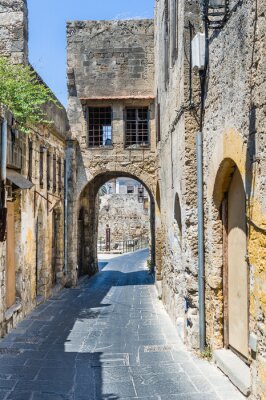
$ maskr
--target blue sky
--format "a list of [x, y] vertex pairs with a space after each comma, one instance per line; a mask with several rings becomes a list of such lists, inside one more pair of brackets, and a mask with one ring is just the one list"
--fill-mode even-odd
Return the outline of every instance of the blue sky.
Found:
[[51, 0], [28, 0], [29, 16], [29, 42], [30, 62], [64, 105], [67, 104], [66, 73], [66, 20], [122, 19], [136, 17], [149, 18], [153, 17], [154, 0]]

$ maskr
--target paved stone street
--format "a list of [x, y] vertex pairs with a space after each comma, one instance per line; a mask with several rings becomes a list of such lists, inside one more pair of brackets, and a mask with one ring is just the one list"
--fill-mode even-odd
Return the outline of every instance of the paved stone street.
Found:
[[27, 400], [52, 400], [73, 399], [77, 400], [112, 399], [210, 400], [222, 399], [227, 400], [235, 400], [243, 398], [217, 368], [205, 361], [197, 359], [184, 349], [177, 336], [175, 330], [160, 301], [157, 297], [155, 288], [145, 266], [146, 250], [102, 261], [102, 271], [90, 280], [86, 279], [78, 288], [65, 290], [39, 307], [10, 334], [0, 342], [0, 399]]

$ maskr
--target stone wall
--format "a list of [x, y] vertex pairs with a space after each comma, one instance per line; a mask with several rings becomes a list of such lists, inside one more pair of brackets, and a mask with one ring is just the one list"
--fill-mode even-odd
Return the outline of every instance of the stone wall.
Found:
[[28, 32], [27, 9], [27, 4], [26, 0], [0, 0], [0, 55], [6, 56], [11, 58], [12, 62], [16, 63], [20, 63], [27, 62], [28, 58]]
[[[6, 301], [6, 272], [8, 268], [6, 254], [7, 254], [6, 241], [1, 243], [1, 278], [0, 319], [1, 335], [5, 334], [39, 302], [50, 296], [54, 289], [59, 289], [65, 284], [64, 265], [64, 245], [63, 241], [64, 227], [64, 204], [63, 200], [64, 188], [64, 161], [65, 137], [45, 127], [38, 127], [28, 135], [19, 133], [14, 143], [22, 150], [22, 167], [20, 171], [16, 170], [17, 174], [32, 182], [32, 189], [20, 189], [7, 178], [8, 192], [7, 202], [13, 202], [15, 207], [15, 235], [14, 240], [16, 301], [12, 307], [7, 310]], [[56, 156], [56, 188], [54, 185], [55, 181], [53, 177], [52, 162], [50, 166], [50, 181], [47, 177], [47, 155], [49, 151], [51, 159]], [[2, 125], [2, 118], [7, 118], [9, 136], [12, 128], [12, 115], [3, 110], [0, 119]], [[32, 149], [32, 167], [30, 172], [29, 159], [30, 145]], [[43, 157], [43, 179], [41, 179], [40, 157]], [[59, 160], [61, 160], [61, 176], [59, 176]], [[13, 166], [9, 165], [8, 171], [13, 171]], [[37, 225], [39, 232], [37, 236]]]
[[110, 228], [111, 234], [111, 250], [123, 247], [122, 243], [131, 240], [137, 240], [140, 245], [149, 242], [150, 232], [150, 222], [149, 209], [144, 209], [144, 203], [140, 203], [138, 199], [138, 194], [112, 194], [108, 195], [100, 196], [99, 200], [100, 206], [99, 213], [98, 244], [101, 238], [103, 243], [105, 243], [106, 230], [107, 224]]
[[[58, 290], [64, 285], [66, 280], [64, 266], [64, 169], [66, 134], [68, 130], [68, 123], [66, 113], [63, 107], [58, 107], [51, 103], [43, 106], [48, 118], [53, 123], [48, 126], [35, 126], [28, 135], [17, 131], [17, 126], [10, 112], [1, 106], [0, 115], [0, 125], [6, 118], [8, 125], [8, 172], [16, 175], [19, 181], [27, 180], [33, 187], [29, 189], [21, 189], [9, 179], [1, 184], [6, 194], [5, 205], [14, 204], [14, 219], [15, 229], [14, 238], [15, 272], [15, 300], [11, 307], [7, 305], [7, 273], [9, 266], [7, 259], [7, 241], [0, 242], [0, 336], [4, 335], [12, 328], [39, 302], [50, 296], [54, 290]], [[12, 62], [21, 63], [28, 63], [27, 1], [16, 1], [2, 0], [0, 4], [0, 54], [9, 57]], [[48, 159], [50, 159], [49, 176], [48, 180]], [[18, 154], [22, 157], [20, 163]]]
[[157, 269], [157, 277], [162, 279], [162, 296], [166, 307], [178, 328], [180, 335], [190, 348], [198, 348], [197, 250], [197, 206], [196, 183], [195, 134], [197, 130], [197, 116], [199, 101], [197, 76], [192, 74], [193, 95], [190, 99], [190, 75], [189, 64], [190, 48], [189, 23], [193, 24], [195, 31], [198, 27], [199, 15], [198, 2], [180, 2], [160, 0], [156, 2], [155, 15], [155, 81], [158, 107], [157, 118], [157, 128], [160, 133], [157, 146], [159, 167], [157, 195], [160, 199], [160, 207], [157, 211], [157, 222], [160, 226], [162, 239], [158, 244], [161, 248], [161, 260], [162, 270]]
[[265, 14], [266, 4], [265, 0], [259, 0], [254, 2], [244, 1], [237, 4], [223, 30], [211, 35], [208, 86], [203, 136], [204, 142], [205, 229], [206, 257], [206, 306], [207, 340], [213, 350], [224, 346], [223, 307], [223, 267], [224, 263], [223, 240], [223, 228], [220, 209], [224, 194], [228, 189], [230, 178], [235, 168], [239, 170], [243, 180], [246, 196], [247, 234], [247, 258], [249, 272], [249, 334], [257, 339], [257, 352], [250, 352], [249, 358], [252, 375], [252, 399], [265, 399], [266, 387], [266, 346], [265, 325], [266, 239], [265, 233], [266, 223], [265, 179], [266, 173], [265, 130], [266, 81], [265, 68], [266, 55], [265, 48]]
[[[112, 178], [127, 177], [139, 180], [148, 190], [152, 198], [150, 207], [154, 208], [154, 198], [156, 187], [156, 167], [155, 118], [153, 84], [154, 65], [153, 50], [153, 43], [154, 37], [152, 20], [131, 20], [127, 21], [94, 21], [68, 22], [67, 27], [68, 51], [68, 79], [69, 101], [68, 113], [73, 141], [70, 146], [69, 152], [76, 153], [76, 160], [72, 159], [69, 167], [72, 173], [69, 184], [69, 227], [73, 227], [68, 234], [71, 249], [69, 253], [68, 264], [72, 282], [75, 282], [76, 266], [80, 264], [81, 272], [92, 274], [97, 270], [97, 205], [97, 193], [101, 186]], [[149, 127], [150, 145], [146, 147], [125, 148], [124, 111], [126, 107], [148, 107], [150, 116], [149, 121]], [[112, 146], [88, 148], [88, 120], [86, 114], [88, 106], [99, 107], [112, 107]], [[86, 239], [79, 250], [78, 244], [80, 236], [77, 224], [83, 233], [81, 236]]]

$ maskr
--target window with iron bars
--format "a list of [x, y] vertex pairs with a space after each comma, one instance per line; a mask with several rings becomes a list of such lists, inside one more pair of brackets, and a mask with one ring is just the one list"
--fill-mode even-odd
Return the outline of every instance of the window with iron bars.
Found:
[[44, 147], [42, 146], [40, 146], [40, 151], [39, 168], [39, 179], [40, 187], [43, 188], [44, 178], [43, 180], [44, 176]]
[[103, 147], [112, 145], [112, 107], [88, 107], [88, 147], [92, 148], [95, 147]]
[[51, 155], [49, 151], [47, 153], [47, 190], [50, 190], [51, 188]]
[[56, 174], [57, 172], [56, 165], [56, 156], [54, 153], [53, 158], [53, 192], [56, 192], [57, 188], [57, 178]]
[[140, 147], [144, 146], [145, 147], [149, 145], [149, 111], [148, 107], [142, 107], [138, 108], [127, 108], [125, 111], [125, 147]]

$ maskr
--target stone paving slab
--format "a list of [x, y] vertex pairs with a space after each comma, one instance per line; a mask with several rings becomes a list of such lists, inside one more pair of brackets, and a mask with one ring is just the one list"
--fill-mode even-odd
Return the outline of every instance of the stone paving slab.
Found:
[[213, 365], [187, 352], [179, 338], [157, 294], [151, 278], [145, 267], [145, 262], [148, 255], [147, 250], [110, 259], [99, 274], [90, 279], [84, 279], [78, 288], [64, 290], [40, 306], [13, 331], [5, 338], [0, 341], [0, 400], [130, 400], [240, 400], [244, 398], [221, 372]]

